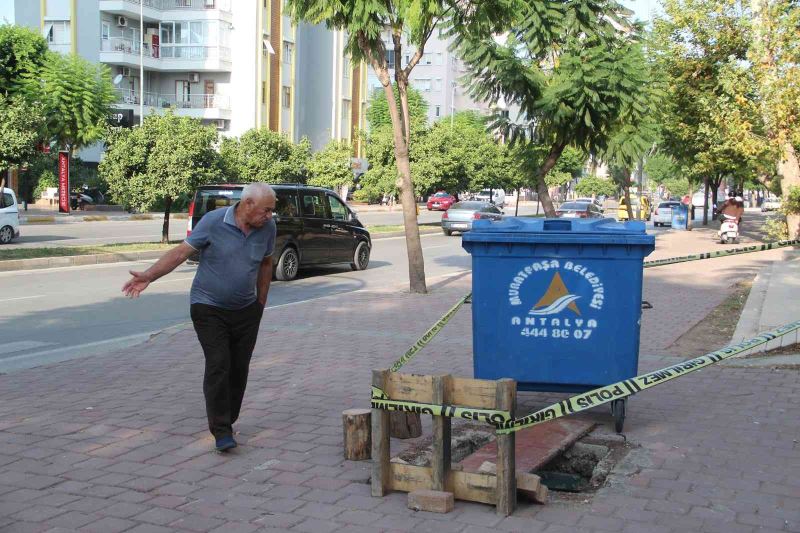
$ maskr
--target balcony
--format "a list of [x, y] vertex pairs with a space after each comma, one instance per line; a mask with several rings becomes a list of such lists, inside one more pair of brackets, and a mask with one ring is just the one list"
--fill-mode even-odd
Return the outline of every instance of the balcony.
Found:
[[[195, 45], [176, 45], [172, 44], [155, 46], [145, 43], [142, 61], [146, 69], [160, 71], [178, 71], [215, 72], [232, 70], [232, 59], [230, 47]], [[138, 41], [132, 39], [120, 37], [111, 37], [107, 39], [101, 39], [100, 61], [109, 64], [124, 66], [138, 70], [140, 62], [140, 45]]]
[[194, 19], [201, 18], [221, 18], [230, 22], [232, 11], [233, 0], [99, 0], [99, 7], [100, 11], [134, 18], [138, 19], [141, 5], [141, 12], [145, 20], [156, 21], [167, 18], [171, 20], [176, 19], [180, 20], [186, 17], [181, 13]]
[[[161, 94], [149, 92], [144, 92], [144, 101], [145, 113], [164, 113], [167, 109], [174, 108], [177, 115], [210, 120], [231, 118], [230, 96], [215, 94], [203, 94], [179, 96], [172, 94]], [[139, 92], [126, 89], [116, 89], [120, 99], [115, 105], [121, 108], [132, 109], [138, 114], [140, 97]]]

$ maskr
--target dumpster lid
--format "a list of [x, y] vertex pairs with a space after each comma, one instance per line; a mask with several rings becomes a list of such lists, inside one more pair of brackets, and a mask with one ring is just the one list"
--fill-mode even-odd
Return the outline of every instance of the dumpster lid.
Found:
[[654, 246], [655, 237], [647, 234], [645, 223], [641, 221], [619, 222], [612, 219], [594, 219], [538, 218], [506, 217], [499, 221], [477, 220], [473, 223], [472, 230], [463, 235], [464, 242], [572, 242], [645, 245]]

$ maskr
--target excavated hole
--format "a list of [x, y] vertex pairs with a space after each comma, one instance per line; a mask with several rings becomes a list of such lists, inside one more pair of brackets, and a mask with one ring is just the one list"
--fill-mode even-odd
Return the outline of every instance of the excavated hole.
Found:
[[533, 473], [540, 476], [542, 483], [552, 491], [570, 493], [593, 493], [604, 484], [608, 475], [617, 463], [627, 454], [631, 447], [628, 443], [618, 440], [605, 439], [589, 436], [576, 442], [569, 448]]
[[[482, 447], [489, 442], [495, 439], [492, 429], [485, 425], [462, 424], [451, 427], [451, 463], [454, 464], [459, 462]], [[433, 436], [426, 436], [415, 443], [392, 459], [393, 462], [399, 462], [417, 466], [431, 466], [431, 449], [433, 440]]]

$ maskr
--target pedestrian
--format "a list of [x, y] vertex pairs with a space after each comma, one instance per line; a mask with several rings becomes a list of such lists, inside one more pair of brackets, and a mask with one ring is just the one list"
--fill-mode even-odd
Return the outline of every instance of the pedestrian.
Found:
[[221, 452], [236, 447], [232, 426], [238, 419], [246, 386], [250, 361], [267, 297], [273, 270], [272, 256], [276, 237], [276, 226], [272, 218], [276, 203], [275, 191], [266, 183], [252, 183], [243, 188], [241, 200], [230, 207], [217, 209], [206, 214], [183, 243], [163, 255], [154, 265], [144, 272], [129, 272], [133, 276], [121, 289], [128, 297], [137, 297], [149, 284], [172, 271], [197, 251], [201, 258], [190, 292], [190, 314], [205, 357], [205, 370], [203, 386], [209, 428], [216, 441], [216, 449]]

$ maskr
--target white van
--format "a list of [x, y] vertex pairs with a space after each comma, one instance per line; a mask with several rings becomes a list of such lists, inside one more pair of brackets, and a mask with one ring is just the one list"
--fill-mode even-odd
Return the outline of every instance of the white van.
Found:
[[9, 244], [14, 238], [19, 237], [19, 208], [15, 194], [10, 188], [3, 188], [0, 197], [0, 244]]
[[475, 199], [481, 201], [485, 201], [493, 203], [496, 206], [502, 209], [505, 205], [505, 192], [501, 189], [494, 189], [490, 191], [489, 189], [485, 189], [476, 195]]

